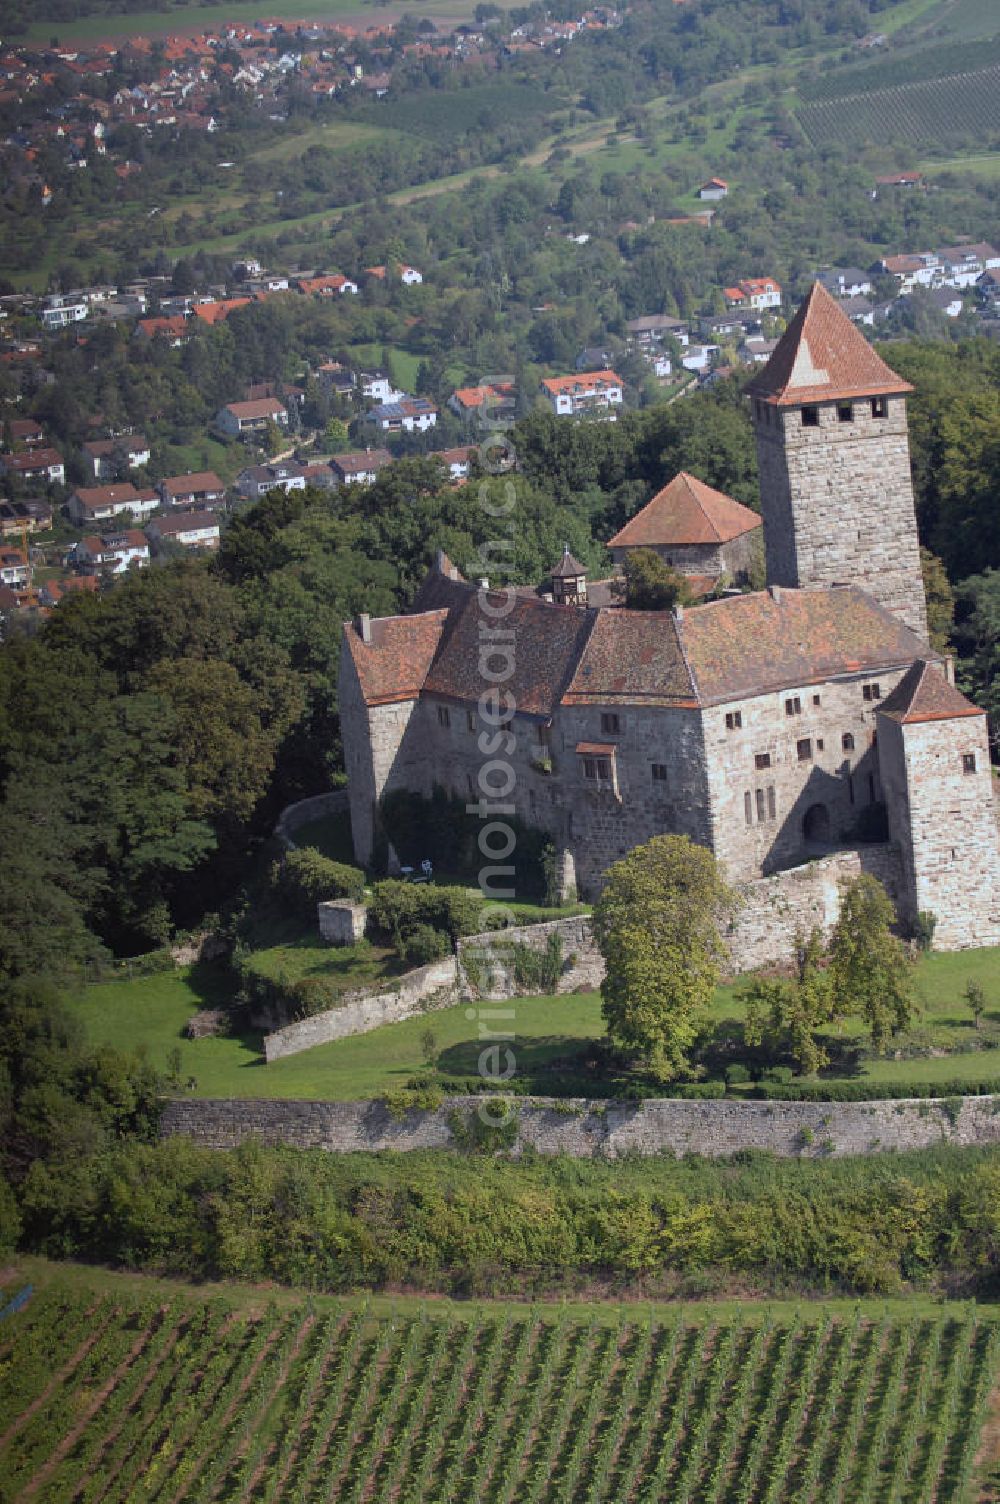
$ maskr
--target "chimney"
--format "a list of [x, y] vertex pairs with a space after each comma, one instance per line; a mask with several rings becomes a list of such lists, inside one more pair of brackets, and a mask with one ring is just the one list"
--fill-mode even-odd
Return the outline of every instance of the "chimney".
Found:
[[355, 619], [355, 628], [358, 635], [364, 643], [371, 644], [372, 640], [371, 625], [371, 617], [369, 613], [360, 613]]

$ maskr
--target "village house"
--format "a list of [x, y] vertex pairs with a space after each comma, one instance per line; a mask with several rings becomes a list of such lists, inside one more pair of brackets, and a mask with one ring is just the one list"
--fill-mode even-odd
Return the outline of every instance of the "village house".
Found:
[[817, 279], [831, 295], [839, 299], [853, 298], [869, 294], [874, 290], [870, 274], [857, 267], [834, 267], [819, 273]]
[[203, 511], [216, 509], [225, 505], [226, 495], [224, 484], [213, 471], [188, 473], [184, 475], [168, 477], [160, 481], [158, 488], [164, 506]]
[[682, 364], [685, 369], [700, 375], [708, 371], [711, 365], [713, 358], [719, 354], [721, 348], [715, 344], [689, 344], [682, 358]]
[[[423, 274], [415, 268], [409, 265], [400, 263], [398, 267], [398, 280], [406, 286], [418, 285], [423, 282]], [[387, 277], [387, 269], [385, 265], [379, 265], [365, 268], [365, 275], [375, 280], [384, 282]]]
[[137, 490], [130, 482], [96, 487], [79, 487], [72, 492], [66, 503], [66, 510], [70, 520], [76, 527], [86, 527], [127, 513], [137, 520], [150, 516], [161, 506], [161, 499], [155, 490]]
[[257, 501], [271, 489], [279, 489], [285, 492], [305, 489], [306, 483], [304, 466], [292, 461], [281, 461], [244, 468], [237, 477], [236, 488], [240, 495], [249, 501]]
[[180, 314], [167, 317], [155, 317], [139, 320], [136, 326], [135, 337], [148, 340], [161, 339], [174, 348], [182, 346], [192, 337], [192, 330], [185, 315]]
[[729, 186], [726, 181], [716, 177], [702, 184], [698, 191], [698, 198], [703, 201], [719, 201], [728, 196]]
[[145, 533], [155, 552], [159, 552], [163, 544], [172, 543], [187, 549], [212, 550], [219, 548], [220, 528], [218, 519], [212, 512], [196, 510], [180, 510], [153, 518], [145, 529]]
[[6, 422], [6, 433], [9, 444], [19, 448], [36, 449], [45, 445], [45, 434], [42, 425], [33, 419], [10, 418]]
[[448, 399], [448, 407], [457, 416], [464, 419], [495, 419], [513, 416], [516, 393], [513, 378], [499, 378], [470, 387], [456, 389]]
[[551, 404], [553, 413], [558, 416], [577, 416], [599, 411], [613, 417], [607, 410], [622, 405], [624, 398], [624, 385], [620, 376], [609, 368], [596, 371], [543, 379], [540, 386]]
[[78, 568], [84, 573], [119, 576], [135, 568], [143, 567], [149, 563], [150, 553], [148, 543], [142, 532], [136, 529], [125, 529], [117, 531], [108, 531], [100, 535], [88, 535], [75, 545], [73, 553]]
[[396, 402], [402, 399], [406, 393], [396, 388], [388, 375], [380, 371], [358, 373], [358, 395], [381, 404]]
[[689, 343], [690, 334], [689, 327], [686, 321], [666, 315], [647, 315], [626, 322], [626, 330], [631, 340], [642, 350], [646, 351], [659, 347], [665, 338], [670, 337], [676, 340], [683, 347]]
[[325, 275], [311, 278], [298, 278], [295, 284], [299, 291], [309, 296], [330, 297], [348, 294], [355, 295], [359, 292], [358, 283], [342, 275]]
[[369, 448], [362, 451], [344, 453], [333, 456], [329, 462], [335, 485], [362, 484], [370, 484], [374, 482], [380, 470], [392, 462], [392, 457], [387, 449], [381, 448]]
[[457, 482], [468, 478], [473, 461], [479, 453], [479, 445], [465, 445], [438, 451], [433, 451], [428, 457], [439, 461], [448, 471], [450, 479]]
[[405, 395], [398, 400], [382, 403], [369, 411], [364, 420], [387, 432], [423, 432], [437, 424], [438, 408], [429, 398]]
[[724, 289], [724, 298], [729, 308], [745, 308], [758, 311], [780, 308], [782, 297], [781, 285], [774, 279], [766, 277], [742, 280], [733, 286]]
[[15, 500], [0, 500], [0, 537], [18, 537], [38, 532], [48, 531], [52, 525], [52, 508], [46, 502], [27, 498]]
[[40, 606], [52, 608], [59, 604], [66, 597], [81, 593], [94, 593], [98, 587], [97, 575], [74, 575], [61, 580], [51, 580], [44, 583], [39, 587], [38, 597]]
[[327, 392], [338, 397], [355, 397], [358, 379], [356, 373], [342, 363], [335, 361], [326, 361], [318, 367], [315, 374], [322, 388]]
[[141, 468], [149, 464], [151, 453], [147, 440], [141, 434], [110, 439], [85, 442], [82, 447], [85, 459], [90, 468], [93, 478], [98, 481], [113, 481], [121, 471]]
[[943, 270], [939, 257], [933, 252], [922, 252], [894, 255], [882, 258], [881, 266], [884, 271], [896, 278], [899, 293], [909, 292], [916, 286], [930, 287], [940, 280]]
[[1000, 268], [1000, 252], [988, 242], [965, 244], [940, 249], [937, 254], [941, 265], [941, 280], [944, 285], [954, 288], [963, 289], [972, 287], [984, 272]]
[[[843, 848], [886, 883], [905, 926], [927, 911], [936, 916], [935, 947], [950, 950], [1000, 941], [1000, 867], [985, 714], [953, 686], [949, 664], [928, 642], [906, 428], [907, 385], [892, 372], [818, 283], [747, 390], [758, 452], [768, 587], [669, 612], [585, 605], [586, 576], [571, 555], [553, 570], [553, 599], [485, 590], [440, 555], [407, 615], [345, 622], [338, 693], [356, 859], [366, 865], [386, 836], [381, 813], [384, 795], [401, 788], [429, 797], [437, 787], [464, 803], [478, 798], [485, 756], [480, 736], [505, 728], [506, 800], [519, 819], [549, 837], [562, 893], [595, 897], [609, 865], [658, 832], [685, 834], [714, 853], [730, 882], [756, 879]], [[482, 668], [483, 601], [503, 622], [507, 652], [501, 720], [487, 717], [482, 696], [498, 682]]]
[[28, 450], [24, 452], [0, 454], [0, 473], [26, 485], [65, 484], [65, 468], [62, 455], [53, 448], [43, 447]]
[[14, 590], [24, 589], [31, 584], [31, 568], [27, 556], [21, 550], [5, 546], [0, 549], [0, 583]]
[[46, 301], [40, 312], [39, 317], [45, 329], [51, 332], [57, 332], [74, 323], [81, 322], [87, 318], [89, 311], [89, 305], [86, 299], [65, 297], [61, 295], [55, 295]]
[[257, 435], [263, 432], [269, 423], [274, 423], [282, 427], [288, 427], [288, 413], [283, 403], [273, 396], [254, 400], [229, 403], [219, 410], [215, 417], [214, 426], [219, 433], [227, 437], [242, 437]]

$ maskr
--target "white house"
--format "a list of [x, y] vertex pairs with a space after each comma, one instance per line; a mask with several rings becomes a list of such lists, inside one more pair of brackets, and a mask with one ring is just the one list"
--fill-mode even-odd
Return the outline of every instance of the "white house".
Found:
[[73, 551], [77, 565], [85, 573], [105, 573], [118, 576], [133, 568], [143, 567], [148, 564], [150, 556], [148, 543], [142, 532], [135, 529], [125, 529], [116, 532], [110, 531], [100, 536], [87, 536], [77, 543]]
[[942, 248], [937, 254], [942, 267], [940, 282], [947, 286], [962, 289], [973, 286], [984, 272], [1000, 267], [1000, 253], [989, 243], [979, 243]]
[[57, 295], [48, 300], [40, 313], [40, 318], [43, 325], [48, 331], [58, 331], [72, 324], [86, 319], [89, 311], [89, 305], [86, 299], [81, 297], [65, 297]]
[[238, 437], [264, 430], [270, 421], [284, 427], [288, 425], [288, 413], [283, 404], [275, 398], [262, 398], [256, 400], [230, 403], [220, 409], [215, 418], [215, 427], [220, 433], [229, 437]]
[[473, 457], [479, 453], [479, 445], [468, 445], [434, 452], [428, 456], [441, 462], [447, 468], [450, 480], [457, 481], [468, 478]]
[[817, 279], [831, 295], [839, 299], [858, 297], [870, 294], [873, 290], [873, 284], [869, 274], [857, 267], [835, 267], [819, 273]]
[[65, 484], [65, 470], [63, 458], [55, 449], [44, 447], [22, 452], [0, 454], [0, 473], [17, 479], [26, 484]]
[[108, 520], [127, 512], [136, 519], [148, 517], [160, 507], [161, 501], [157, 492], [153, 490], [138, 491], [130, 482], [99, 487], [78, 487], [67, 500], [67, 512], [74, 525], [81, 527]]
[[94, 479], [100, 481], [113, 481], [121, 464], [131, 470], [147, 466], [152, 455], [147, 440], [141, 434], [119, 438], [85, 442], [82, 448]]
[[146, 536], [156, 549], [164, 543], [171, 542], [190, 549], [217, 549], [220, 541], [220, 529], [218, 520], [211, 512], [192, 510], [175, 512], [152, 519], [146, 529]]
[[361, 396], [371, 399], [377, 403], [390, 403], [397, 402], [405, 396], [405, 392], [394, 387], [389, 377], [384, 373], [376, 371], [371, 373], [361, 372], [358, 378], [358, 388]]
[[719, 353], [720, 346], [714, 344], [702, 345], [690, 344], [681, 361], [685, 369], [701, 374], [708, 370], [713, 356]]
[[724, 295], [728, 308], [752, 309], [758, 311], [781, 307], [782, 291], [780, 284], [772, 277], [743, 279], [733, 286], [724, 289]]
[[374, 482], [381, 468], [390, 463], [392, 458], [388, 450], [381, 448], [369, 448], [363, 451], [345, 453], [333, 456], [330, 461], [330, 468], [335, 484], [341, 485], [354, 484], [370, 484]]
[[624, 398], [622, 378], [613, 371], [606, 369], [544, 379], [541, 383], [542, 388], [557, 416], [578, 415], [620, 406]]
[[900, 254], [883, 258], [881, 264], [884, 270], [895, 277], [901, 293], [909, 292], [916, 286], [930, 287], [941, 281], [943, 268], [937, 254], [930, 252]]
[[304, 490], [306, 485], [305, 468], [294, 462], [283, 461], [245, 468], [236, 479], [236, 489], [243, 496], [255, 502], [272, 489], [280, 489], [287, 493], [294, 490]]
[[403, 395], [399, 400], [381, 403], [366, 414], [366, 421], [374, 424], [385, 432], [416, 431], [423, 432], [436, 425], [438, 413], [436, 405], [428, 398]]
[[225, 502], [225, 488], [219, 477], [213, 472], [195, 472], [163, 479], [159, 484], [160, 495], [165, 506], [205, 511], [223, 506]]
[[729, 191], [728, 182], [717, 177], [709, 180], [698, 189], [698, 198], [704, 201], [718, 201], [725, 198]]
[[0, 583], [14, 589], [26, 588], [30, 583], [31, 573], [30, 566], [24, 554], [19, 550], [7, 546], [0, 550]]
[[683, 320], [666, 315], [647, 315], [628, 321], [626, 325], [626, 330], [631, 340], [641, 349], [649, 349], [658, 346], [668, 336], [676, 339], [680, 345], [685, 346], [689, 343], [690, 336], [688, 324]]

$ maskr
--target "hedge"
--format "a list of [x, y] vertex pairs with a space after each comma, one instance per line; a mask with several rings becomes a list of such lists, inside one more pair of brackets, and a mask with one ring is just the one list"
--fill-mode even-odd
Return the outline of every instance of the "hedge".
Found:
[[373, 929], [388, 938], [401, 953], [407, 953], [409, 943], [416, 934], [428, 927], [443, 932], [453, 945], [463, 935], [477, 933], [481, 927], [482, 900], [460, 888], [443, 887], [432, 884], [415, 884], [389, 879], [374, 884], [369, 907], [369, 923]]
[[365, 874], [358, 868], [331, 860], [314, 848], [306, 847], [287, 853], [272, 871], [272, 884], [286, 907], [307, 921], [316, 922], [316, 907], [319, 902], [337, 899], [348, 899], [357, 903], [364, 896]]

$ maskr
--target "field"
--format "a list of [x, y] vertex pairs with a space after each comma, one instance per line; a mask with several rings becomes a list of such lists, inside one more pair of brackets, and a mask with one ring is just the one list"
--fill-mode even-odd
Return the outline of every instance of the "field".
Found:
[[[368, 0], [268, 0], [265, 6], [258, 0], [220, 0], [216, 3], [194, 3], [185, 0], [178, 4], [158, 9], [91, 15], [72, 20], [40, 20], [29, 26], [26, 36], [29, 41], [46, 43], [55, 35], [63, 43], [119, 39], [123, 37], [197, 34], [205, 30], [217, 30], [229, 22], [253, 23], [265, 16], [271, 19], [348, 21], [363, 27], [378, 25], [399, 17], [406, 8], [404, 4], [375, 6]], [[453, 21], [471, 20], [473, 8], [467, 0], [435, 0], [430, 18]]]
[[811, 142], [817, 147], [836, 143], [861, 146], [880, 139], [925, 148], [968, 139], [984, 144], [1000, 140], [1000, 65], [973, 72], [874, 89], [866, 93], [826, 99], [801, 106], [797, 116]]
[[[270, 1305], [227, 1299], [224, 1286], [211, 1299], [163, 1282], [53, 1275], [40, 1268], [41, 1281], [24, 1309], [0, 1323], [0, 1353], [5, 1379], [0, 1406], [0, 1487], [3, 1498], [62, 1504], [145, 1500], [458, 1501], [480, 1504], [630, 1504], [659, 1500], [722, 1504], [963, 1503], [975, 1473], [984, 1478], [994, 1462], [981, 1442], [1000, 1357], [1000, 1332], [994, 1320], [913, 1307], [843, 1306], [647, 1308], [593, 1307], [588, 1313], [497, 1305], [283, 1298]], [[24, 1275], [8, 1271], [5, 1298], [24, 1287]]]

